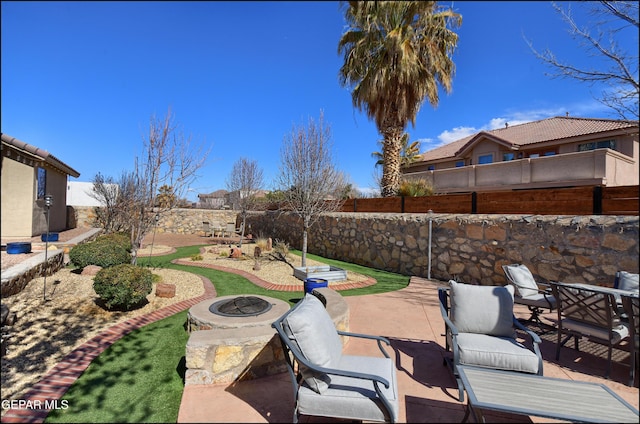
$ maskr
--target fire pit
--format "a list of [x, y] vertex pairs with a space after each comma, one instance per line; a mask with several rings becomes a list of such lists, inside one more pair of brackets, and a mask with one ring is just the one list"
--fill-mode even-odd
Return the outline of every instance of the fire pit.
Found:
[[250, 316], [256, 316], [267, 312], [271, 309], [272, 304], [264, 299], [253, 296], [249, 296], [245, 297], [238, 297], [228, 300], [224, 300], [213, 303], [209, 308], [209, 311], [215, 314], [227, 317]]
[[281, 300], [264, 296], [223, 296], [223, 297], [207, 300], [199, 303], [190, 308], [188, 315], [188, 330], [192, 332], [200, 330], [225, 329], [239, 329], [251, 327], [266, 327], [271, 330], [271, 323], [277, 319], [289, 309], [289, 304]]
[[[290, 309], [289, 303], [271, 297], [257, 296], [226, 296], [201, 302], [190, 308], [188, 315], [188, 330], [191, 334], [187, 343], [185, 356], [186, 364], [185, 385], [228, 383], [256, 378], [286, 372], [286, 364], [280, 341], [271, 325], [274, 321]], [[326, 298], [327, 310], [339, 330], [348, 331], [348, 306], [340, 294], [328, 288], [316, 289]]]
[[270, 324], [289, 309], [289, 303], [280, 300], [263, 296], [226, 296], [198, 303], [188, 310], [188, 329], [191, 333], [186, 348], [186, 361], [187, 369], [185, 377], [185, 384], [204, 384], [227, 383], [237, 380], [253, 379], [286, 371], [282, 350], [278, 340], [274, 336], [274, 331]]

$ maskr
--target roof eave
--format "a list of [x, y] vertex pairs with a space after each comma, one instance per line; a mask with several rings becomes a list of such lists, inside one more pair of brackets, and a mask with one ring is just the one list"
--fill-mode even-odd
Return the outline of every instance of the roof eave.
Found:
[[25, 152], [32, 156], [36, 157], [68, 175], [78, 178], [80, 173], [63, 162], [47, 151], [34, 146], [6, 134], [2, 133], [1, 136], [1, 140], [8, 145]]

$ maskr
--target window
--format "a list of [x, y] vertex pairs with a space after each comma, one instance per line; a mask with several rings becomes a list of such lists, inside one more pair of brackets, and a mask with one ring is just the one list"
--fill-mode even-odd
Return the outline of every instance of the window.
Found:
[[607, 148], [615, 150], [615, 140], [606, 140], [604, 141], [584, 143], [578, 145], [578, 151], [587, 151], [591, 150]]
[[493, 162], [493, 156], [492, 154], [489, 154], [485, 155], [480, 155], [478, 158], [478, 164], [489, 164]]
[[539, 151], [534, 153], [532, 152], [528, 154], [528, 157], [531, 158], [538, 158], [541, 156], [552, 156], [557, 154], [558, 153], [554, 150], [550, 150], [552, 151]]
[[435, 166], [433, 165], [429, 165], [428, 168], [429, 171], [431, 171], [435, 170]]
[[460, 160], [462, 161], [456, 161], [455, 166], [456, 167], [463, 167], [465, 166], [464, 161], [465, 160]]
[[511, 161], [515, 159], [515, 154], [513, 153], [504, 153], [503, 156], [503, 161]]
[[36, 182], [37, 188], [37, 199], [44, 199], [44, 197], [46, 193], [46, 170], [47, 169], [38, 167], [36, 176], [37, 180]]

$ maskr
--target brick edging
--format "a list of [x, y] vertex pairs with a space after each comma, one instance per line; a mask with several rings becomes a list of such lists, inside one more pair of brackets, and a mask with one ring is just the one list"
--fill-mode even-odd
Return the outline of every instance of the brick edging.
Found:
[[[55, 404], [66, 393], [69, 388], [86, 369], [94, 359], [115, 342], [132, 331], [180, 312], [202, 301], [215, 297], [216, 293], [212, 281], [200, 275], [205, 293], [197, 297], [181, 301], [157, 310], [116, 324], [104, 330], [67, 354], [19, 399], [28, 402], [33, 406], [44, 406], [45, 402]], [[4, 423], [43, 423], [52, 408], [43, 408], [17, 409], [8, 409], [0, 421]]]

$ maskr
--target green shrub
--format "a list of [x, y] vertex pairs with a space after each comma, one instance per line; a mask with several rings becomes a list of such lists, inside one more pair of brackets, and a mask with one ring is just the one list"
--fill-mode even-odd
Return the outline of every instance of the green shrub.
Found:
[[151, 292], [153, 287], [153, 274], [148, 269], [129, 264], [121, 264], [100, 270], [94, 278], [93, 288], [96, 293], [104, 303], [107, 309], [115, 309], [130, 310], [141, 304]]
[[110, 239], [98, 240], [92, 242], [84, 243], [74, 246], [69, 253], [69, 258], [72, 264], [78, 267], [83, 268], [88, 265], [97, 265], [105, 268], [116, 265], [128, 263], [131, 261], [131, 256], [128, 250], [123, 246]]
[[127, 251], [131, 251], [132, 246], [131, 245], [131, 239], [129, 233], [119, 232], [117, 233], [112, 233], [101, 235], [94, 241], [99, 242], [112, 242], [116, 244], [120, 245], [126, 249]]

